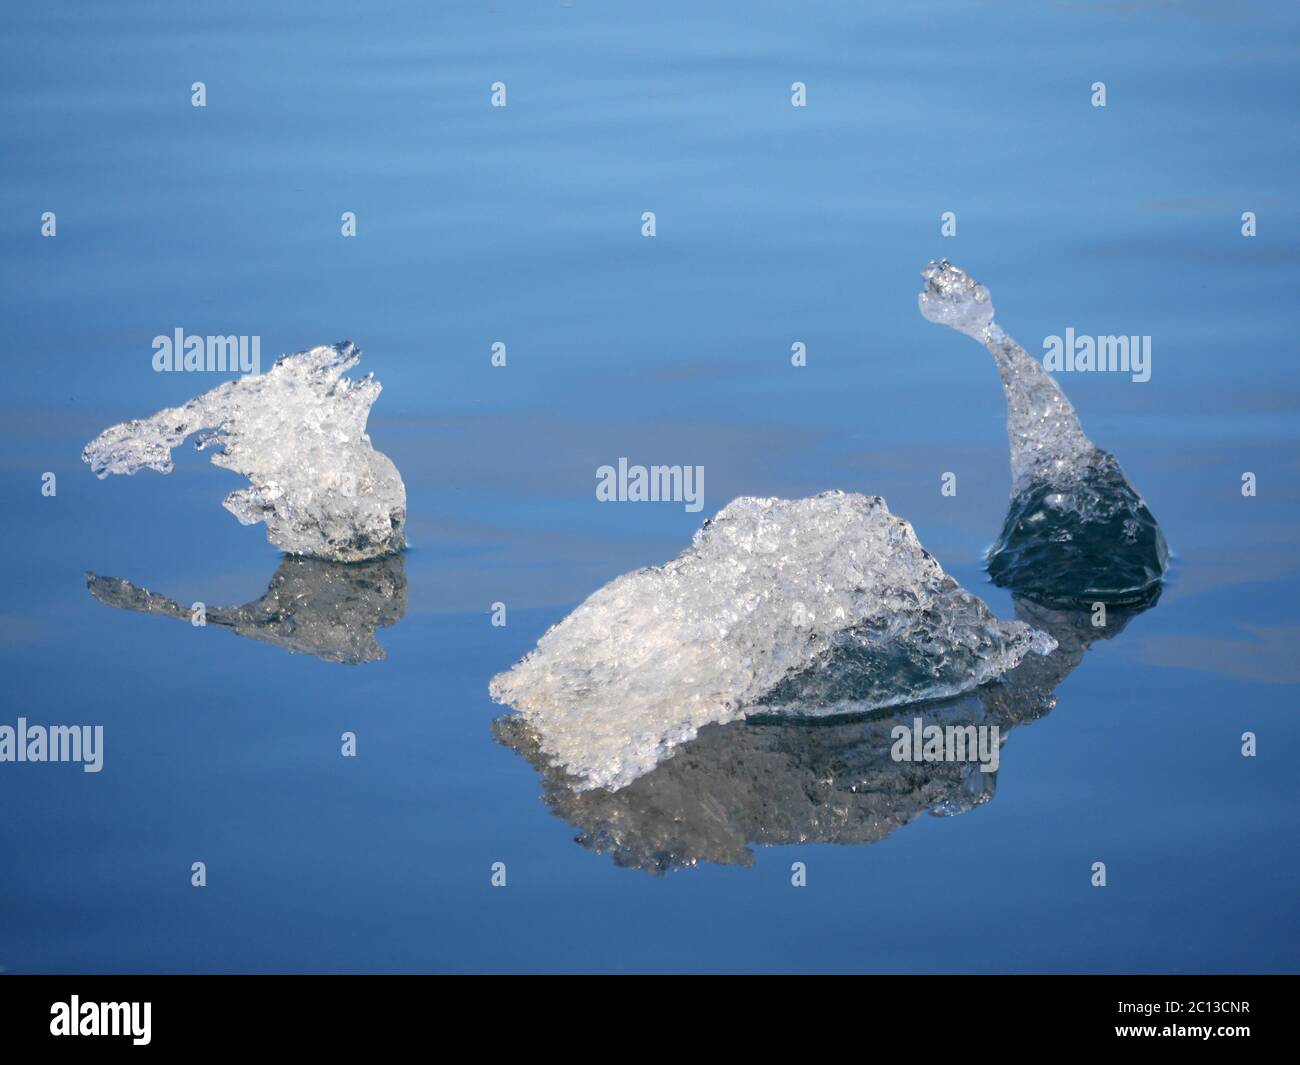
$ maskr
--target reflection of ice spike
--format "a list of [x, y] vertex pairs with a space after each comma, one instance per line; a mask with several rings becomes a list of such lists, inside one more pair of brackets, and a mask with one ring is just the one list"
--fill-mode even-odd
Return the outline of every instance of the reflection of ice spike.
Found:
[[266, 522], [268, 539], [289, 553], [349, 562], [400, 551], [404, 545], [405, 489], [397, 469], [387, 457], [373, 448], [365, 429], [370, 409], [381, 389], [370, 375], [354, 380], [342, 376], [360, 360], [359, 349], [347, 342], [284, 356], [268, 373], [228, 382], [180, 406], [111, 427], [85, 447], [82, 456], [100, 479], [110, 474], [132, 474], [145, 467], [167, 474], [173, 469], [171, 451], [196, 432], [198, 450], [211, 450], [213, 464], [247, 476], [252, 486], [232, 491], [222, 504], [244, 524]]
[[706, 724], [735, 720], [754, 712], [801, 716], [864, 710], [956, 695], [995, 678], [1031, 652], [1045, 653], [1055, 646], [1051, 638], [1019, 622], [1002, 623], [943, 571], [906, 522], [891, 514], [882, 499], [832, 492], [796, 501], [744, 498], [733, 501], [697, 533], [693, 546], [669, 563], [622, 576], [598, 591], [542, 637], [535, 651], [491, 683], [492, 696], [524, 712], [547, 755], [590, 787], [620, 788], [647, 772]]
[[[387, 656], [375, 638], [376, 628], [394, 625], [406, 613], [407, 595], [403, 556], [395, 555], [365, 563], [343, 564], [314, 559], [284, 557], [261, 598], [243, 606], [214, 606], [205, 608], [205, 625], [226, 629], [244, 637], [333, 662], [352, 663], [381, 660]], [[87, 588], [98, 601], [115, 608], [190, 621], [192, 609], [119, 578], [99, 577], [87, 572]]]
[[1162, 579], [1169, 555], [1162, 532], [1138, 492], [1128, 482], [1114, 456], [1096, 447], [1084, 434], [1074, 410], [1054, 378], [997, 325], [988, 290], [951, 263], [931, 262], [921, 273], [927, 285], [917, 298], [920, 311], [927, 320], [948, 326], [983, 343], [995, 358], [1007, 400], [1007, 424], [1013, 482], [1011, 505], [999, 540], [989, 554], [989, 573], [997, 583], [1045, 600], [1133, 602], [1148, 594]]

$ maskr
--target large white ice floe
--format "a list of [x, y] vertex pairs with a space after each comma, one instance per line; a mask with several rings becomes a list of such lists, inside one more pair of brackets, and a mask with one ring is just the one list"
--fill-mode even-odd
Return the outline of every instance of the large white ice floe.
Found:
[[1052, 638], [1020, 622], [1000, 622], [979, 599], [962, 589], [921, 545], [909, 523], [892, 514], [882, 498], [831, 492], [803, 500], [739, 498], [698, 531], [691, 547], [667, 564], [627, 573], [603, 587], [544, 635], [533, 652], [490, 683], [492, 697], [523, 712], [545, 757], [571, 775], [577, 788], [621, 788], [649, 771], [706, 724], [731, 721], [754, 713], [805, 716], [872, 709], [959, 694], [1000, 676], [1032, 651], [1046, 655], [1056, 646]]
[[144, 467], [166, 474], [173, 470], [171, 451], [192, 434], [199, 433], [198, 449], [214, 449], [212, 464], [245, 475], [252, 485], [229, 493], [222, 504], [244, 524], [266, 522], [268, 539], [286, 552], [345, 562], [359, 561], [398, 551], [405, 546], [406, 487], [390, 458], [374, 449], [366, 430], [367, 417], [382, 388], [371, 374], [355, 380], [342, 376], [359, 362], [361, 351], [349, 342], [302, 351], [279, 359], [268, 373], [228, 382], [180, 406], [111, 427], [86, 446], [81, 456], [101, 479], [111, 474], [133, 474]]

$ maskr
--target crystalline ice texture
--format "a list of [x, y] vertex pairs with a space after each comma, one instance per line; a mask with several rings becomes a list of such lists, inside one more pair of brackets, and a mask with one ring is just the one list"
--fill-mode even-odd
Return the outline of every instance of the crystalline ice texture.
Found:
[[860, 710], [953, 695], [997, 677], [1031, 650], [1047, 654], [1055, 645], [1051, 638], [1019, 622], [1003, 623], [946, 575], [906, 522], [891, 513], [881, 498], [832, 492], [801, 500], [743, 498], [733, 501], [696, 534], [693, 545], [670, 563], [625, 574], [603, 587], [543, 636], [534, 651], [491, 683], [492, 697], [523, 712], [547, 758], [578, 779], [578, 787], [620, 788], [647, 772], [705, 724], [736, 720], [774, 690], [782, 696], [761, 712], [806, 715], [826, 712], [819, 672], [857, 669], [853, 682], [835, 690], [836, 708]]
[[206, 431], [196, 444], [200, 450], [216, 447], [213, 464], [246, 475], [252, 486], [229, 493], [222, 504], [244, 524], [266, 521], [268, 539], [287, 552], [345, 562], [358, 561], [398, 551], [404, 547], [405, 487], [391, 459], [374, 449], [365, 429], [369, 411], [382, 388], [371, 375], [355, 380], [341, 376], [359, 362], [361, 352], [350, 342], [310, 349], [279, 359], [267, 374], [230, 381], [178, 407], [109, 428], [84, 448], [82, 457], [101, 479], [110, 474], [132, 474], [145, 467], [165, 473], [172, 471], [171, 451], [193, 433]]
[[989, 554], [989, 571], [995, 582], [1044, 600], [1137, 602], [1159, 584], [1167, 566], [1168, 550], [1160, 527], [1135, 488], [1128, 482], [1114, 456], [1096, 447], [1084, 433], [1072, 406], [1050, 374], [997, 325], [987, 289], [946, 261], [932, 262], [921, 272], [927, 287], [918, 297], [919, 310], [927, 320], [948, 326], [983, 343], [995, 358], [1007, 400], [1007, 431], [1011, 450], [1012, 500], [1001, 536]]

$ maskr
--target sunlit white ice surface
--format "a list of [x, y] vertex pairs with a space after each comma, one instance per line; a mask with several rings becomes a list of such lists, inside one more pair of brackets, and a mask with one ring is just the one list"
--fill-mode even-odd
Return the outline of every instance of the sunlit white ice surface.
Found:
[[492, 697], [523, 712], [547, 757], [574, 777], [576, 788], [621, 788], [647, 772], [706, 724], [734, 720], [755, 712], [808, 716], [865, 710], [955, 695], [998, 677], [1031, 651], [1046, 655], [1056, 646], [1053, 638], [1020, 622], [1000, 622], [979, 599], [962, 589], [919, 542], [910, 524], [890, 513], [882, 498], [830, 492], [804, 500], [743, 498], [733, 501], [695, 535], [693, 545], [669, 563], [628, 573], [607, 584], [544, 635], [533, 652], [490, 683]]
[[342, 375], [360, 361], [360, 351], [350, 342], [310, 349], [279, 359], [268, 373], [227, 382], [179, 407], [110, 427], [84, 448], [82, 457], [101, 479], [111, 474], [132, 474], [144, 467], [168, 474], [173, 468], [171, 451], [193, 433], [202, 433], [196, 445], [201, 450], [213, 448], [212, 464], [246, 475], [252, 486], [231, 492], [222, 504], [245, 525], [265, 521], [269, 540], [287, 552], [344, 562], [359, 561], [403, 549], [406, 502], [405, 486], [391, 459], [374, 449], [365, 430], [369, 412], [382, 387], [370, 374], [355, 381]]

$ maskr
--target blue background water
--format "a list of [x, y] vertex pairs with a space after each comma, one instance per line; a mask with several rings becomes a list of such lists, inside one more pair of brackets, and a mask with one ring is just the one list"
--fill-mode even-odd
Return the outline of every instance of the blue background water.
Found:
[[[1293, 970], [1297, 968], [1297, 607], [1297, 105], [1300, 14], [1289, 4], [345, 4], [7, 4], [0, 34], [0, 276], [5, 328], [0, 595], [5, 721], [104, 724], [106, 768], [0, 764], [0, 968], [28, 970]], [[1116, 453], [1160, 520], [1177, 558], [1162, 602], [1095, 648], [1059, 689], [1057, 709], [1009, 739], [993, 802], [956, 818], [923, 817], [872, 846], [759, 846], [750, 869], [702, 865], [657, 878], [574, 844], [575, 829], [547, 811], [534, 770], [492, 737], [486, 683], [591, 591], [621, 572], [674, 556], [703, 519], [738, 494], [801, 496], [832, 487], [883, 494], [956, 577], [1008, 617], [1011, 599], [983, 579], [979, 557], [999, 529], [1009, 484], [1001, 392], [988, 354], [917, 315], [918, 268], [946, 255], [991, 286], [1001, 322], [1034, 353], [1050, 333], [1151, 335], [1151, 381], [1104, 373], [1062, 379], [1092, 438]], [[217, 503], [239, 480], [186, 450], [172, 475], [94, 480], [78, 452], [104, 426], [186, 400], [219, 378], [151, 371], [151, 338], [174, 330], [261, 335], [264, 358], [350, 336], [386, 389], [371, 417], [372, 440], [402, 469], [410, 499], [407, 617], [380, 635], [387, 661], [349, 667], [94, 602], [83, 571], [122, 576], [183, 602], [238, 603], [260, 597], [279, 558], [259, 527], [241, 528]], [[706, 506], [597, 504], [594, 468], [618, 460], [705, 465]], [[358, 733], [359, 758], [339, 757], [341, 731]], [[489, 887], [491, 862], [507, 862], [509, 887]], [[58, 238], [39, 236], [41, 212], [57, 211]], [[808, 888], [790, 887], [791, 862], [807, 862]], [[1240, 756], [1242, 731], [1259, 734], [1258, 758]], [[341, 212], [357, 212], [359, 236], [340, 237]], [[192, 861], [207, 862], [209, 886], [190, 887]], [[509, 107], [488, 106], [495, 80], [507, 82]], [[791, 82], [808, 84], [808, 107], [790, 107]], [[1095, 860], [1107, 862], [1109, 887], [1089, 886]], [[1245, 210], [1258, 212], [1259, 236], [1239, 235]], [[959, 235], [940, 238], [939, 214], [952, 210]], [[207, 82], [208, 107], [190, 107], [194, 80]], [[640, 236], [642, 211], [657, 212], [658, 236]], [[510, 607], [505, 629], [488, 624], [495, 600]], [[1258, 497], [1240, 495], [1242, 471], [1258, 474]], [[495, 340], [508, 344], [508, 367], [489, 366]], [[807, 343], [808, 367], [790, 367], [793, 342]], [[958, 473], [958, 495], [940, 496], [942, 472]], [[42, 472], [58, 474], [57, 497], [40, 495]], [[1107, 83], [1108, 107], [1089, 106], [1096, 80]]]

